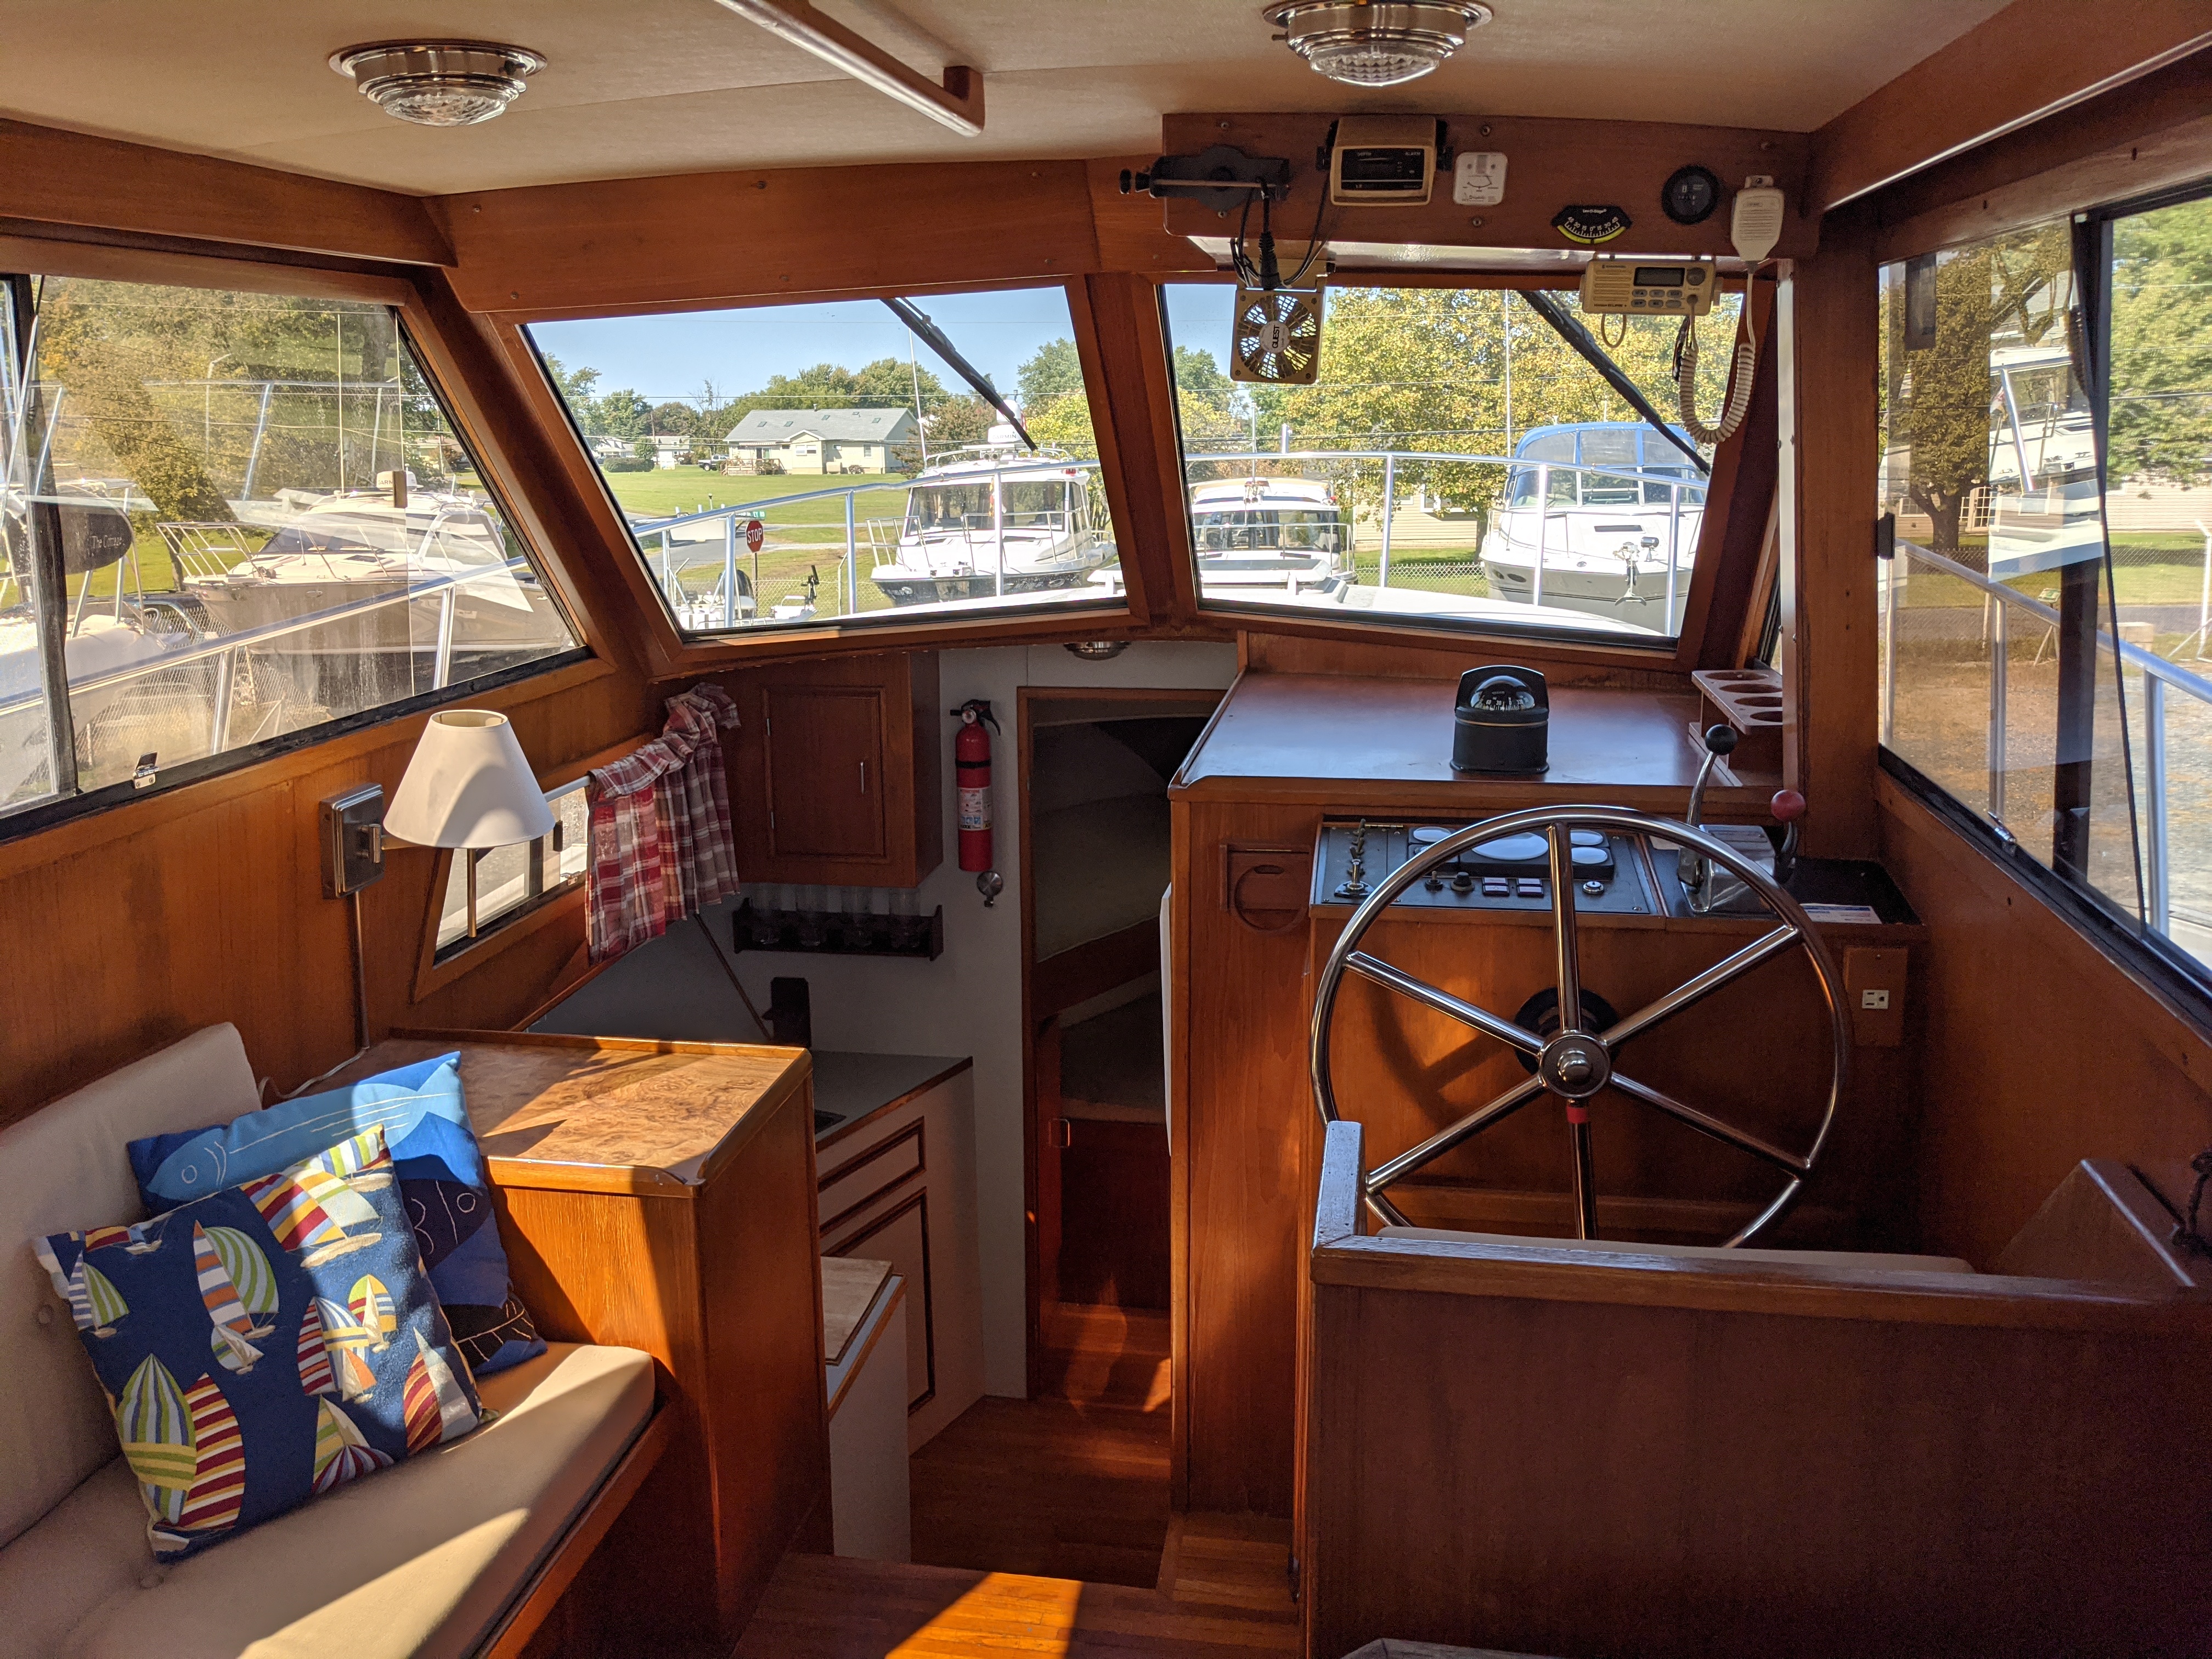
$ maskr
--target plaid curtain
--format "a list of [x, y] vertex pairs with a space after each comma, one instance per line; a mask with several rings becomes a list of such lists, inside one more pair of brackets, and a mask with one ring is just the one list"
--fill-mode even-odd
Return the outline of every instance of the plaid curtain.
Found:
[[738, 891], [732, 828], [719, 732], [738, 723], [735, 705], [720, 686], [702, 685], [667, 701], [667, 722], [660, 738], [590, 775], [586, 790], [590, 817], [587, 929], [591, 960], [605, 961], [665, 932], [667, 926]]

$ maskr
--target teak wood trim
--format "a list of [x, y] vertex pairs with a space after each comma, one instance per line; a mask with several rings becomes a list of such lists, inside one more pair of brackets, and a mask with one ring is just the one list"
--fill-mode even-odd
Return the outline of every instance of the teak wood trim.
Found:
[[2107, 0], [2088, 29], [2075, 0], [2016, 0], [1838, 115], [1814, 133], [1804, 211], [1814, 216], [2139, 78], [2212, 44], [2203, 7], [2189, 0]]
[[1877, 616], [1874, 520], [1876, 485], [1875, 362], [1878, 342], [1876, 270], [1871, 255], [1871, 214], [1860, 205], [1832, 216], [1822, 251], [1815, 259], [1795, 263], [1778, 299], [1778, 405], [1782, 452], [1776, 498], [1781, 539], [1778, 575], [1781, 606], [1784, 775], [1807, 798], [1803, 849], [1808, 856], [1868, 858], [1877, 850], [1873, 799], [1876, 744]]
[[265, 249], [228, 253], [86, 241], [64, 227], [46, 234], [30, 234], [18, 226], [13, 234], [0, 234], [0, 269], [49, 276], [350, 300], [402, 307], [417, 296], [405, 273], [355, 265], [275, 262], [259, 256]]
[[2197, 54], [1886, 189], [1874, 198], [1876, 258], [1884, 263], [1990, 238], [2083, 209], [2180, 186], [2212, 175], [2212, 59]]
[[495, 1628], [488, 1643], [476, 1651], [481, 1659], [521, 1659], [533, 1634], [542, 1626], [592, 1554], [634, 1498], [672, 1441], [674, 1413], [665, 1406], [657, 1408], [612, 1470], [588, 1499], [515, 1605]]
[[863, 36], [817, 9], [809, 0], [720, 0], [730, 9], [860, 79], [845, 60], [858, 59], [907, 90], [907, 97], [886, 91], [894, 100], [927, 106], [923, 112], [965, 137], [981, 136], [985, 123], [985, 93], [981, 71], [965, 65], [948, 65], [936, 83]]
[[234, 161], [11, 120], [0, 120], [0, 216], [76, 227], [100, 228], [418, 264], [451, 265], [456, 256], [422, 198]]
[[1360, 1125], [1346, 1121], [1329, 1126], [1316, 1209], [1310, 1275], [1314, 1285], [1565, 1303], [1602, 1304], [1898, 1323], [2166, 1334], [2197, 1340], [2212, 1337], [2212, 1302], [2182, 1292], [2152, 1293], [2119, 1285], [1977, 1273], [1869, 1269], [1840, 1263], [1833, 1267], [1761, 1266], [1719, 1259], [1577, 1251], [1572, 1239], [1522, 1243], [1364, 1237]]

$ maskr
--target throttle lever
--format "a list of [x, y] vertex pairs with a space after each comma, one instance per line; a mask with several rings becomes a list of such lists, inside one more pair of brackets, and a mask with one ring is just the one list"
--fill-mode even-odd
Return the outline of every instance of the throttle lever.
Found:
[[1777, 884], [1786, 885], [1792, 875], [1800, 838], [1800, 822], [1807, 809], [1807, 802], [1802, 793], [1795, 789], [1785, 788], [1776, 793], [1769, 805], [1773, 817], [1785, 827], [1784, 839], [1776, 856], [1773, 878]]
[[[1692, 830], [1700, 827], [1705, 796], [1711, 774], [1720, 759], [1737, 747], [1740, 735], [1731, 725], [1717, 723], [1705, 729], [1701, 738], [1707, 752], [1692, 787], [1686, 820]], [[1681, 885], [1692, 891], [1701, 889], [1707, 875], [1706, 862], [1701, 856], [1686, 860], [1686, 869], [1680, 873]]]

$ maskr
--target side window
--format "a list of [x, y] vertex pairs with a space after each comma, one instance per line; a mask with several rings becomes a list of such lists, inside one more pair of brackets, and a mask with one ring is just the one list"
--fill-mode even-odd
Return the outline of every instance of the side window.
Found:
[[48, 276], [7, 280], [4, 368], [0, 375], [0, 811], [97, 790], [511, 671], [573, 650], [578, 643], [414, 358], [396, 312], [365, 302]]
[[2202, 503], [2212, 471], [2212, 201], [2199, 198], [2146, 210], [2094, 213], [1882, 269], [1881, 507], [1894, 514], [1897, 554], [1881, 568], [1880, 727], [1884, 745], [2130, 928], [2212, 963], [2212, 518]]
[[485, 849], [456, 849], [452, 853], [433, 959], [441, 963], [463, 951], [500, 925], [519, 918], [544, 901], [580, 886], [586, 872], [588, 814], [584, 778], [546, 793], [555, 821], [551, 833], [536, 841]]

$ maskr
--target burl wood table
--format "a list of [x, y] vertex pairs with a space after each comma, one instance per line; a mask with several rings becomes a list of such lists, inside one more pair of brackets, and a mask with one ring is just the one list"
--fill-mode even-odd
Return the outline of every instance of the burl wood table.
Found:
[[635, 1346], [655, 1356], [676, 1437], [592, 1570], [627, 1581], [626, 1602], [650, 1608], [654, 1630], [629, 1632], [651, 1645], [734, 1641], [786, 1547], [827, 1525], [829, 1473], [810, 1055], [799, 1048], [471, 1031], [396, 1033], [340, 1075], [348, 1081], [457, 1049], [469, 1114], [486, 1156], [514, 1285], [547, 1339]]

